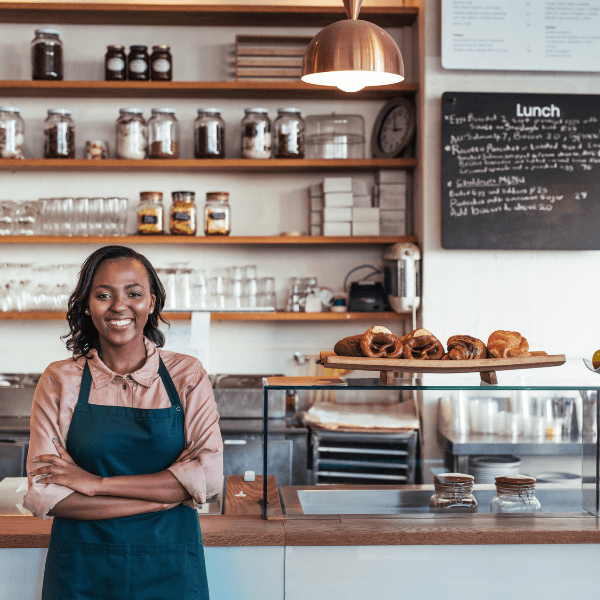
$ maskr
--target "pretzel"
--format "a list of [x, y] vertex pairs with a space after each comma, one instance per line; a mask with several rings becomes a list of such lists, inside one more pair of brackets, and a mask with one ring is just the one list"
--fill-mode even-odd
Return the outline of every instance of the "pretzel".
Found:
[[360, 342], [360, 347], [363, 355], [372, 358], [398, 358], [402, 356], [403, 348], [399, 338], [389, 331], [386, 327], [374, 326], [367, 330], [362, 336]]
[[443, 360], [466, 360], [483, 359], [487, 358], [487, 350], [485, 344], [479, 339], [466, 335], [456, 335], [449, 338], [447, 342], [448, 353], [443, 356]]
[[444, 354], [444, 349], [440, 341], [430, 332], [424, 329], [418, 329], [410, 332], [400, 339], [403, 349], [403, 358], [408, 359], [433, 360], [440, 360]]

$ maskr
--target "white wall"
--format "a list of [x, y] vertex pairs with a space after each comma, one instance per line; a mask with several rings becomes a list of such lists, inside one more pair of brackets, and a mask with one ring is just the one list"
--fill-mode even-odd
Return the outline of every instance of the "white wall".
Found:
[[[444, 250], [441, 246], [441, 96], [446, 91], [469, 92], [510, 92], [600, 94], [600, 76], [596, 73], [446, 70], [441, 67], [441, 0], [426, 0], [425, 13], [424, 112], [423, 151], [423, 230], [424, 268], [423, 326], [431, 331], [444, 343], [453, 334], [469, 334], [486, 341], [490, 333], [499, 329], [519, 331], [527, 338], [531, 349], [566, 354], [569, 366], [528, 373], [527, 377], [586, 378], [589, 374], [581, 361], [582, 357], [590, 358], [600, 346], [600, 313], [597, 309], [600, 286], [597, 275], [599, 255], [598, 251], [496, 251]], [[432, 441], [435, 431], [437, 394], [425, 400], [425, 417]], [[435, 445], [427, 444], [425, 461], [440, 457]], [[508, 376], [499, 374], [500, 383]]]
[[[199, 207], [203, 206], [206, 192], [217, 189], [230, 191], [234, 235], [274, 235], [287, 230], [307, 230], [307, 185], [319, 182], [327, 173], [276, 174], [238, 173], [148, 172], [139, 173], [5, 172], [0, 173], [0, 197], [20, 200], [51, 196], [116, 195], [129, 197], [133, 216], [141, 189], [163, 191], [168, 209], [171, 190], [195, 189]], [[140, 106], [148, 119], [152, 107], [173, 106], [181, 125], [182, 158], [193, 157], [193, 121], [200, 106], [221, 106], [226, 124], [227, 157], [239, 157], [240, 121], [247, 106], [266, 106], [274, 119], [278, 106], [298, 106], [304, 116], [327, 113], [357, 113], [364, 116], [368, 151], [373, 121], [384, 102], [208, 99], [119, 99], [26, 98], [2, 97], [0, 104], [20, 106], [26, 125], [26, 156], [41, 157], [43, 123], [48, 108], [62, 107], [72, 109], [76, 128], [77, 157], [82, 157], [85, 139], [107, 139], [114, 153], [114, 130], [119, 107]], [[65, 58], [65, 79], [103, 80], [103, 59], [107, 44], [171, 44], [175, 80], [229, 80], [235, 34], [265, 34], [265, 29], [237, 27], [200, 28], [168, 26], [152, 27], [59, 25]], [[258, 276], [275, 276], [279, 308], [284, 307], [284, 286], [290, 276], [317, 276], [320, 283], [340, 292], [345, 274], [353, 267], [367, 263], [381, 266], [381, 249], [370, 247], [262, 247], [258, 246], [204, 247], [153, 246], [149, 243], [138, 247], [158, 267], [181, 261], [207, 269], [209, 276], [228, 266], [257, 264]], [[310, 355], [332, 347], [340, 338], [361, 332], [372, 323], [235, 323], [213, 323], [210, 339], [212, 372], [306, 374], [306, 367], [299, 367], [292, 358], [296, 350]], [[0, 322], [0, 372], [41, 372], [50, 361], [68, 356], [58, 336], [66, 331], [64, 324], [56, 322]], [[0, 61], [0, 79], [30, 79], [29, 45], [35, 28], [52, 23], [0, 25], [0, 56], [10, 56], [14, 59]], [[0, 261], [39, 264], [79, 264], [96, 248], [88, 245], [56, 246], [1, 245]], [[290, 35], [314, 35], [319, 29], [291, 27], [281, 32]], [[352, 176], [373, 183], [373, 174], [352, 172]], [[389, 31], [402, 45], [400, 28]], [[134, 218], [130, 219], [130, 231], [135, 231]], [[188, 327], [181, 321], [172, 327]], [[399, 333], [399, 323], [391, 327]]]

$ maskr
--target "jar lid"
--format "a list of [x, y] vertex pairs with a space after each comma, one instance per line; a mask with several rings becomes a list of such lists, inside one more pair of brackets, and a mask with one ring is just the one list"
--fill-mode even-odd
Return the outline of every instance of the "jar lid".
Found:
[[207, 200], [228, 200], [229, 198], [229, 192], [207, 192], [206, 197]]
[[16, 113], [20, 113], [20, 108], [9, 106], [2, 106], [1, 108], [0, 106], [0, 111], [5, 112]]
[[154, 50], [170, 50], [170, 46], [162, 44], [160, 45], [155, 45], [151, 48]]
[[56, 108], [58, 109], [48, 109], [48, 111], [47, 111], [49, 115], [53, 114], [54, 115], [63, 115], [67, 116], [72, 114], [72, 111], [69, 109]]
[[35, 34], [42, 34], [59, 35], [60, 31], [54, 28], [41, 28], [35, 30]]
[[163, 194], [162, 192], [150, 191], [142, 191], [144, 192], [140, 192], [140, 199], [143, 200], [151, 200], [155, 202], [161, 202], [163, 198]]
[[137, 108], [123, 108], [119, 109], [119, 114], [141, 114], [143, 113], [143, 109]]
[[108, 45], [107, 48], [109, 50], [124, 50], [125, 46], [123, 45], [113, 44], [115, 45]]
[[268, 109], [264, 108], [246, 108], [244, 112], [246, 113], [244, 114], [268, 114]]
[[517, 488], [523, 486], [533, 486], [536, 480], [534, 477], [523, 475], [518, 474], [516, 475], [508, 475], [496, 476], [495, 479], [496, 484], [500, 484], [504, 486], [514, 487]]
[[177, 200], [178, 201], [193, 202], [195, 199], [195, 192], [191, 191], [172, 191], [172, 197], [173, 201]]
[[173, 191], [171, 195], [178, 194], [195, 195], [195, 192], [191, 191]]
[[474, 481], [474, 476], [466, 474], [456, 473], [444, 473], [440, 474], [434, 475], [434, 483], [439, 483], [447, 485], [458, 484], [463, 484], [472, 485]]
[[173, 108], [154, 108], [150, 110], [152, 114], [175, 114], [175, 109]]
[[203, 114], [221, 114], [221, 109], [219, 108], [201, 108], [197, 110], [198, 115]]
[[295, 108], [291, 107], [293, 108], [279, 108], [278, 110], [278, 114], [295, 113], [299, 113], [301, 112], [299, 108]]
[[132, 45], [131, 47], [130, 45], [130, 50], [135, 51], [145, 51], [147, 50], [147, 46], [143, 45]]

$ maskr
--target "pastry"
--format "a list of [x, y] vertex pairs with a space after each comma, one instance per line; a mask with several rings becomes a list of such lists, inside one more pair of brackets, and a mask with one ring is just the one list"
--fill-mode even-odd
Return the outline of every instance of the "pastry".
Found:
[[444, 360], [466, 360], [485, 359], [487, 355], [486, 345], [480, 340], [471, 336], [465, 335], [456, 335], [449, 338], [447, 342], [447, 352], [443, 357]]
[[340, 356], [383, 358], [399, 358], [402, 354], [402, 346], [399, 338], [386, 328], [381, 326], [376, 326], [369, 329], [363, 334], [346, 337], [335, 344], [334, 349], [335, 354]]
[[524, 357], [531, 356], [527, 340], [520, 333], [508, 331], [499, 330], [492, 333], [488, 339], [487, 348], [489, 356], [496, 358], [519, 357]]
[[374, 358], [398, 358], [402, 356], [403, 348], [399, 338], [386, 328], [381, 326], [374, 326], [367, 330], [361, 337], [360, 345], [363, 356]]
[[403, 349], [403, 358], [409, 359], [432, 360], [440, 360], [444, 354], [444, 348], [438, 339], [426, 329], [418, 329], [412, 331], [401, 338], [401, 342]]

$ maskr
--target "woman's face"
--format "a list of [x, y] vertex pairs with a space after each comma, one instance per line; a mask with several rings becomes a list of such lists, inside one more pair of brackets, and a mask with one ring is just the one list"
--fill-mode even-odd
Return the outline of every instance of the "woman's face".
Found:
[[151, 294], [148, 272], [141, 263], [134, 259], [104, 260], [99, 266], [93, 278], [89, 302], [90, 315], [99, 335], [101, 345], [124, 346], [141, 340], [148, 317], [154, 311], [155, 296]]

